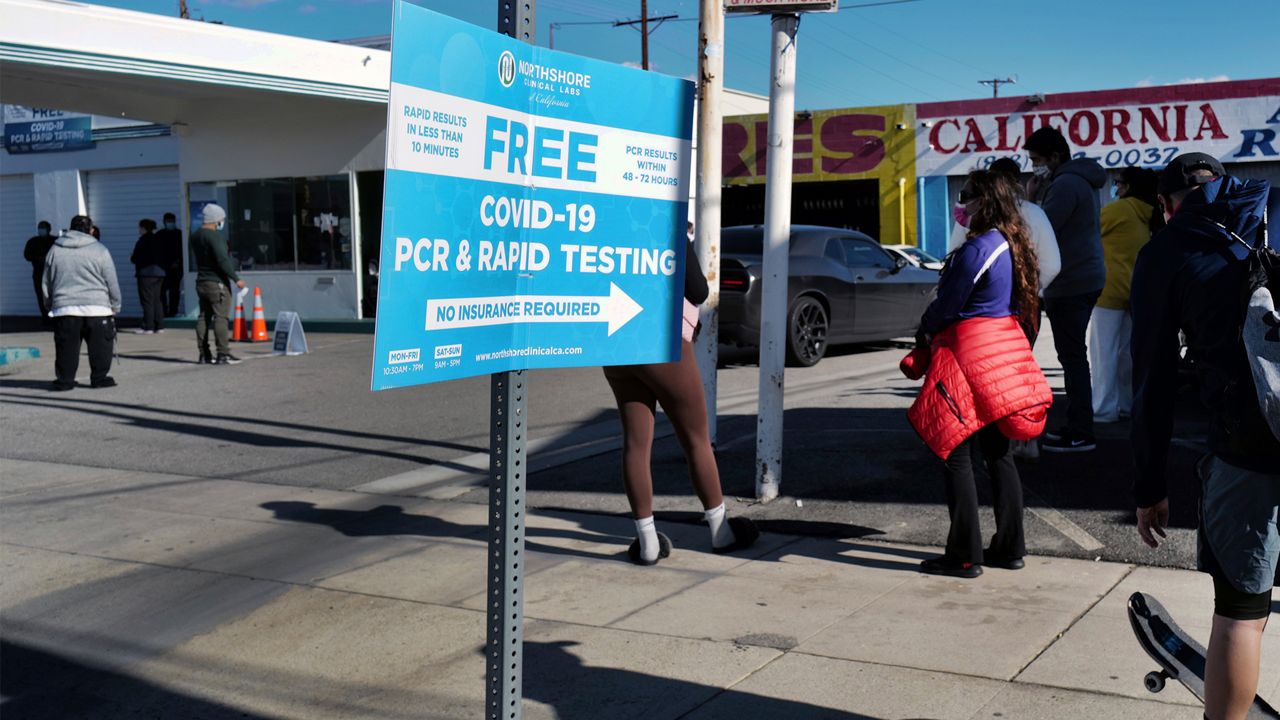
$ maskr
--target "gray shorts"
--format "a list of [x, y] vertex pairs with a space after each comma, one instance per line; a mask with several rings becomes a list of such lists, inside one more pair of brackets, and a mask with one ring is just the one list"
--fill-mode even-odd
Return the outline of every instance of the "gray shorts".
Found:
[[1203, 484], [1203, 492], [1200, 537], [1199, 569], [1226, 580], [1241, 593], [1256, 594], [1268, 592], [1277, 582], [1280, 556], [1280, 475], [1247, 470], [1230, 465], [1215, 456], [1201, 463], [1200, 473]]

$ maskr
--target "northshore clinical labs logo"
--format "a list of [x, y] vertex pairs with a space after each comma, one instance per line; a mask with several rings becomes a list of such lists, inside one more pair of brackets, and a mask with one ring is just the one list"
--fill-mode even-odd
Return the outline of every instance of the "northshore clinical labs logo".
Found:
[[516, 61], [512, 52], [508, 50], [503, 52], [500, 56], [498, 64], [498, 71], [499, 79], [503, 87], [511, 87], [514, 82], [516, 73]]

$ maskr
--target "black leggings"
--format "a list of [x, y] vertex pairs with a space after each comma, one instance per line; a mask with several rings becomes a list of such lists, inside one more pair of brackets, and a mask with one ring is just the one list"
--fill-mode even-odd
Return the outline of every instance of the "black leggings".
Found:
[[951, 523], [945, 555], [959, 562], [981, 564], [984, 559], [984, 547], [981, 535], [976, 484], [974, 476], [974, 462], [979, 455], [985, 463], [992, 481], [996, 524], [996, 533], [991, 542], [990, 551], [1002, 559], [1022, 558], [1025, 554], [1022, 487], [1007, 437], [994, 424], [985, 427], [955, 448], [945, 462], [946, 491]]

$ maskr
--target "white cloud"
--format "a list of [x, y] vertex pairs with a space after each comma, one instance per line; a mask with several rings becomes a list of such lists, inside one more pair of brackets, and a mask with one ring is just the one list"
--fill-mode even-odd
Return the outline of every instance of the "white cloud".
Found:
[[1213, 82], [1221, 82], [1231, 80], [1226, 74], [1206, 78], [1202, 77], [1190, 78], [1184, 78], [1180, 80], [1175, 84], [1197, 84]]
[[1230, 79], [1225, 73], [1210, 77], [1185, 77], [1175, 82], [1161, 83], [1156, 83], [1153, 77], [1148, 77], [1138, 81], [1134, 87], [1151, 87], [1163, 85], [1199, 84], [1229, 81]]

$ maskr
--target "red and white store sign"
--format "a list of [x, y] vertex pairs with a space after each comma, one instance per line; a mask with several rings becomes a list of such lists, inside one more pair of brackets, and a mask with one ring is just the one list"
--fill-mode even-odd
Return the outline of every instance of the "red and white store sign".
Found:
[[[994, 102], [938, 103], [931, 107], [961, 111], [930, 117], [918, 115], [916, 132], [917, 172], [919, 176], [962, 175], [977, 167], [984, 167], [998, 157], [1011, 157], [1028, 170], [1031, 164], [1023, 148], [1027, 136], [1041, 127], [1053, 127], [1063, 132], [1075, 155], [1093, 157], [1109, 169], [1129, 166], [1162, 167], [1178, 154], [1193, 151], [1209, 153], [1226, 163], [1280, 161], [1280, 94], [1260, 97], [1170, 100], [1088, 107], [1039, 107], [1022, 102], [1008, 113], [963, 114], [963, 105], [990, 106]], [[931, 106], [919, 106], [926, 113]]]

